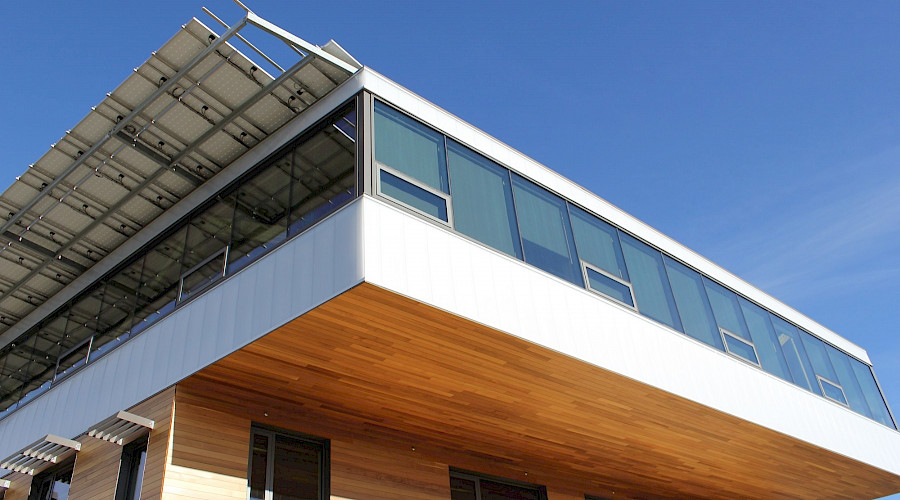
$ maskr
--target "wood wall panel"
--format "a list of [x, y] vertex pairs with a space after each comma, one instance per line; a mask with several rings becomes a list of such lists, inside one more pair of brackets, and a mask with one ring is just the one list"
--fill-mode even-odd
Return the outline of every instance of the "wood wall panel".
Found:
[[4, 500], [27, 500], [30, 490], [31, 482], [34, 476], [20, 473], [13, 473], [4, 478], [10, 480], [11, 484], [5, 495]]
[[202, 398], [176, 390], [170, 460], [166, 470], [162, 496], [164, 500], [199, 499], [245, 499], [246, 495], [250, 431], [250, 421], [229, 413], [206, 407]]
[[154, 429], [149, 433], [147, 455], [140, 498], [142, 500], [159, 500], [161, 496], [165, 470], [168, 460], [172, 414], [174, 407], [175, 386], [174, 385], [128, 410], [136, 414], [154, 420]]
[[336, 436], [331, 442], [331, 493], [335, 496], [360, 500], [447, 500], [449, 496], [449, 473], [447, 465], [429, 460], [410, 452], [400, 453], [371, 442], [344, 440]]
[[69, 495], [69, 500], [114, 500], [119, 468], [122, 452], [122, 446], [88, 437], [81, 437], [82, 449], [77, 453]]
[[[122, 446], [83, 435], [76, 439], [82, 443], [82, 448], [76, 455], [69, 495], [69, 500], [114, 500], [122, 451]], [[168, 447], [170, 423], [175, 391], [174, 386], [128, 409], [128, 411], [155, 421], [155, 425], [149, 436], [147, 461], [145, 468], [141, 500], [159, 500]], [[4, 500], [27, 500], [33, 476], [14, 474], [9, 477], [13, 482]]]

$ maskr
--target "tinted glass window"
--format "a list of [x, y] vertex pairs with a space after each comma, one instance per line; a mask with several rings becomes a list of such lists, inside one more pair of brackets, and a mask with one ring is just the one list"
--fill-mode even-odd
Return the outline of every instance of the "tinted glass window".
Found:
[[683, 331], [680, 319], [676, 310], [675, 303], [660, 253], [652, 248], [627, 235], [620, 233], [623, 252], [636, 299], [638, 310], [645, 315], [678, 330]]
[[855, 411], [870, 418], [874, 418], [870, 410], [854, 373], [851, 367], [849, 357], [835, 348], [826, 344], [826, 351], [837, 376], [837, 381], [842, 387], [848, 403], [851, 408]]
[[868, 366], [857, 360], [851, 358], [849, 361], [866, 400], [875, 420], [890, 427], [895, 428], [888, 409], [875, 381], [874, 376], [871, 370]]
[[380, 188], [382, 193], [387, 196], [419, 210], [440, 220], [448, 221], [447, 203], [446, 199], [390, 173], [382, 170], [379, 175], [381, 181]]
[[584, 286], [580, 266], [575, 253], [573, 237], [565, 202], [560, 198], [517, 175], [513, 175], [513, 185], [514, 197], [525, 261], [535, 266], [578, 285]]
[[251, 444], [250, 473], [248, 481], [249, 483], [249, 495], [251, 500], [265, 500], [266, 486], [269, 443], [269, 436], [254, 434]]
[[755, 345], [759, 360], [763, 369], [787, 381], [793, 381], [783, 355], [768, 313], [761, 308], [740, 297], [739, 302], [751, 336]]
[[814, 370], [817, 375], [825, 378], [833, 382], [837, 383], [838, 380], [835, 372], [827, 355], [824, 342], [804, 331], [801, 331], [801, 336], [804, 346], [809, 357]]
[[498, 479], [484, 477], [471, 473], [464, 473], [451, 470], [450, 484], [451, 488], [451, 500], [546, 500], [546, 493], [543, 487]]
[[630, 281], [625, 264], [617, 232], [615, 228], [570, 203], [569, 207], [572, 226], [578, 252], [580, 259], [625, 281]]
[[714, 319], [701, 277], [698, 273], [677, 262], [665, 256], [665, 264], [678, 310], [684, 327], [684, 332], [694, 338], [719, 349], [724, 350], [722, 339]]
[[275, 441], [272, 491], [274, 500], [310, 500], [320, 498], [320, 486], [321, 446], [316, 444], [277, 434]]
[[811, 365], [800, 337], [799, 331], [791, 324], [776, 316], [769, 314], [776, 333], [777, 339], [790, 371], [793, 382], [803, 388], [821, 394]]
[[254, 429], [251, 438], [250, 473], [248, 479], [249, 498], [255, 500], [324, 500], [329, 498], [327, 446], [327, 442], [312, 438], [299, 437], [262, 429]]
[[625, 304], [633, 307], [634, 305], [630, 287], [600, 272], [588, 267], [586, 273], [589, 287], [594, 290], [600, 292]]
[[477, 500], [476, 488], [476, 484], [475, 480], [463, 479], [465, 478], [450, 477], [451, 496], [451, 500]]
[[146, 462], [147, 448], [148, 441], [146, 435], [144, 437], [124, 446], [120, 463], [119, 472], [115, 496], [116, 500], [139, 500], [142, 488], [144, 470]]
[[507, 254], [522, 259], [522, 254], [515, 217], [509, 173], [506, 169], [454, 142], [449, 141], [449, 164], [452, 187], [453, 214], [455, 229], [460, 232]]
[[704, 278], [704, 282], [717, 325], [746, 340], [751, 340], [748, 329], [739, 306], [736, 294], [713, 282]]
[[448, 192], [443, 135], [436, 132], [386, 105], [376, 101], [374, 117], [374, 146], [375, 160], [414, 178], [436, 189]]

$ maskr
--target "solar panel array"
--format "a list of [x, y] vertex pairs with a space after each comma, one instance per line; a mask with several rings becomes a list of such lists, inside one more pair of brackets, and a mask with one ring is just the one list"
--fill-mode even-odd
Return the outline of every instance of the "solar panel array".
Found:
[[[66, 287], [156, 218], [351, 76], [359, 64], [332, 42], [324, 50], [275, 31], [269, 32], [289, 44], [299, 56], [297, 62], [275, 77], [226, 41], [246, 24], [247, 19], [220, 35], [193, 18], [86, 116], [0, 195], [0, 380], [27, 377], [27, 365], [37, 359], [50, 366], [56, 364], [63, 329], [47, 325], [38, 332], [33, 327], [54, 309], [46, 302], [55, 296], [73, 296], [80, 291]], [[272, 27], [249, 12], [250, 24], [257, 20]]]

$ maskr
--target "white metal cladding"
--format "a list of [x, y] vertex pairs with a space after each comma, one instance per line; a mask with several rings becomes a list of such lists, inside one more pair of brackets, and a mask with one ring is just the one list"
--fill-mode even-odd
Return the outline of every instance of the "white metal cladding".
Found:
[[[18, 322], [67, 286], [184, 197], [337, 87], [360, 67], [336, 43], [323, 50], [250, 13], [220, 36], [194, 18], [149, 58], [21, 176], [0, 197], [0, 334], [16, 327]], [[299, 60], [277, 76], [271, 75], [225, 40], [249, 23], [297, 48]], [[5, 335], [0, 346], [13, 339]]]
[[91, 426], [122, 408], [128, 408], [236, 350], [359, 283], [363, 280], [361, 227], [362, 209], [361, 200], [356, 200], [182, 307], [105, 356], [86, 366], [58, 385], [0, 421], [0, 457], [9, 455], [47, 432], [70, 437], [78, 436]]
[[522, 175], [540, 184], [580, 205], [711, 277], [728, 287], [870, 365], [870, 360], [865, 350], [785, 304], [770, 296], [700, 255], [575, 183], [401, 86], [366, 67], [362, 76], [365, 88], [442, 132]]
[[395, 292], [688, 399], [900, 475], [900, 433], [725, 354], [592, 293], [469, 240], [374, 198], [364, 197], [364, 227], [366, 281]]

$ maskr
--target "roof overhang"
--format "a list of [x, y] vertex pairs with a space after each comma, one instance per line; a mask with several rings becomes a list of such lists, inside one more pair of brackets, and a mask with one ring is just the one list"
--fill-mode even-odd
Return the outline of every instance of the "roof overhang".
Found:
[[[527, 473], [531, 483], [562, 482], [573, 489], [616, 498], [623, 496], [695, 498], [809, 496], [811, 486], [820, 497], [877, 497], [900, 490], [900, 476], [728, 414], [365, 282], [179, 383], [179, 389], [215, 401], [253, 419], [265, 413], [274, 426], [280, 418], [295, 425], [312, 419], [330, 428], [364, 430], [392, 442], [408, 442], [423, 450], [442, 450], [462, 461], [454, 465], [507, 476], [511, 470]], [[496, 470], [484, 470], [485, 463], [496, 465]]]

